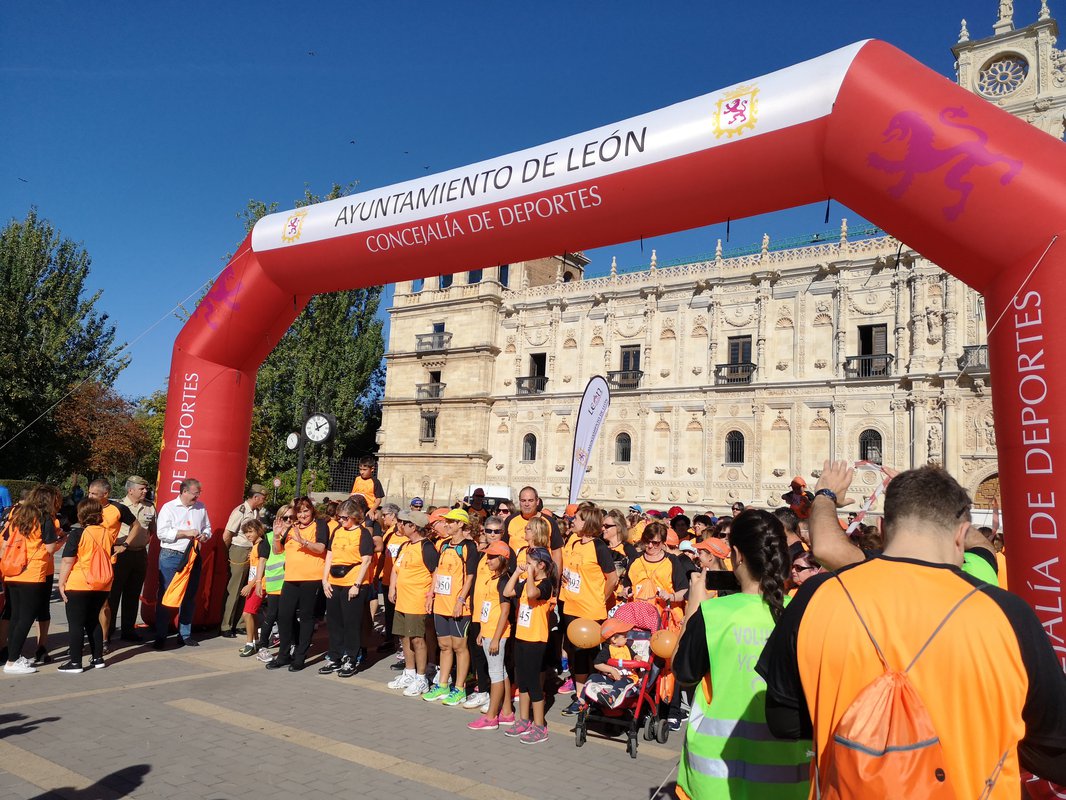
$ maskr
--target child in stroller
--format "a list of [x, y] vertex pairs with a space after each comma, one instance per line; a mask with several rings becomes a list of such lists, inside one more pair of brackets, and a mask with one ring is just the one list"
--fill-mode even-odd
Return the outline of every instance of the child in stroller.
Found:
[[628, 644], [627, 635], [634, 627], [633, 623], [611, 618], [602, 623], [601, 630], [602, 645], [593, 663], [596, 674], [590, 676], [584, 687], [585, 698], [590, 702], [598, 704], [605, 708], [618, 709], [626, 699], [637, 692], [638, 673], [628, 666], [636, 659]]

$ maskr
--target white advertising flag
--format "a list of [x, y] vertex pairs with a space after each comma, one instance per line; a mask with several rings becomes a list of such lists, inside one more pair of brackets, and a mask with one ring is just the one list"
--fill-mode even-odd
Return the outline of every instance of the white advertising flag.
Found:
[[607, 413], [610, 402], [610, 392], [606, 380], [600, 376], [595, 376], [589, 382], [584, 392], [580, 405], [576, 426], [571, 471], [569, 503], [577, 503], [593, 447]]

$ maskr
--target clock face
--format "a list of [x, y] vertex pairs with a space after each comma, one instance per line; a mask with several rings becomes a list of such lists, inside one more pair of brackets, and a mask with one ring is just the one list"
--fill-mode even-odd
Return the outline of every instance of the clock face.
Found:
[[288, 435], [286, 442], [288, 449], [293, 450], [297, 449], [299, 445], [300, 438], [298, 433], [293, 432]]
[[305, 436], [312, 442], [323, 442], [329, 437], [332, 431], [330, 421], [324, 414], [314, 414], [309, 417], [305, 423], [304, 432]]

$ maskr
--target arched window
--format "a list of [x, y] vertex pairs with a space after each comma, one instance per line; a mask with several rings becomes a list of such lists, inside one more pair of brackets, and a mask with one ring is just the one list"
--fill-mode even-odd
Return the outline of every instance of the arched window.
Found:
[[743, 434], [735, 430], [730, 432], [726, 435], [725, 444], [725, 464], [736, 465], [743, 464], [745, 459], [745, 442]]
[[454, 279], [453, 275], [449, 274], [450, 275], [443, 275], [439, 277], [439, 288], [443, 290], [451, 287]]
[[537, 453], [537, 440], [535, 434], [529, 433], [523, 438], [522, 457], [522, 461], [535, 461]]
[[862, 431], [859, 437], [859, 456], [860, 460], [869, 461], [876, 464], [882, 464], [882, 437], [880, 433], [873, 429], [867, 429]]
[[483, 278], [483, 272], [482, 268], [477, 270], [472, 270], [468, 272], [468, 284], [471, 285], [477, 284], [481, 282]]
[[615, 461], [618, 463], [630, 463], [631, 459], [632, 442], [629, 434], [622, 432], [616, 437], [615, 444]]

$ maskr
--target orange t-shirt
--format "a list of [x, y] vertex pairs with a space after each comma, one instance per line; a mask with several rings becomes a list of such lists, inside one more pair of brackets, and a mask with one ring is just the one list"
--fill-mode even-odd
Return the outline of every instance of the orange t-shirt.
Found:
[[83, 529], [78, 544], [76, 559], [68, 575], [65, 587], [66, 591], [106, 591], [110, 589], [110, 585], [96, 589], [90, 589], [85, 577], [94, 548], [99, 548], [109, 555], [113, 544], [112, 531], [100, 525], [90, 525]]
[[[501, 577], [494, 576], [488, 565], [488, 558], [482, 555], [475, 575], [472, 594], [474, 617], [481, 625], [482, 636], [491, 639], [495, 633], [501, 614], [509, 614], [510, 605], [501, 604], [501, 593], [507, 579], [506, 573]], [[500, 638], [507, 638], [511, 632], [511, 625], [507, 623]]]
[[[18, 575], [4, 578], [4, 582], [17, 583], [42, 583], [46, 581], [47, 576], [54, 573], [54, 555], [48, 552], [45, 545], [56, 541], [56, 535], [57, 529], [51, 519], [46, 521], [44, 532], [39, 523], [34, 523], [32, 530], [27, 533], [23, 532], [26, 538], [26, 545], [27, 563], [25, 569]], [[5, 529], [3, 537], [7, 538], [10, 534], [11, 528], [10, 524]]]
[[[373, 557], [373, 539], [369, 530], [363, 526], [358, 525], [349, 530], [340, 526], [332, 533], [328, 547], [332, 555], [331, 570], [327, 580], [331, 585], [349, 587], [356, 583], [363, 560]], [[344, 576], [333, 576], [332, 567], [351, 566]], [[372, 578], [372, 570], [368, 569], [362, 583], [367, 585]]]
[[[450, 618], [454, 614], [456, 602], [467, 577], [471, 554], [475, 547], [473, 541], [465, 540], [456, 545], [448, 542], [442, 546], [433, 584], [434, 595], [433, 612]], [[471, 615], [470, 593], [464, 599], [461, 616]]]
[[437, 567], [439, 556], [429, 540], [423, 539], [416, 542], [407, 542], [401, 546], [394, 564], [394, 574], [397, 591], [395, 610], [404, 614], [421, 615], [426, 614], [426, 597], [433, 585], [433, 573]]
[[[299, 545], [296, 541], [292, 530], [285, 538], [285, 582], [313, 581], [322, 581], [325, 559], [325, 550], [320, 554], [313, 553]], [[306, 527], [296, 525], [293, 530], [299, 530], [301, 538], [325, 545], [329, 544], [329, 528], [325, 521], [315, 520]]]
[[535, 600], [530, 600], [525, 593], [525, 582], [516, 583], [516, 601], [518, 605], [514, 635], [519, 640], [530, 642], [548, 642], [550, 629], [549, 615], [555, 605], [555, 598], [550, 595], [554, 589], [550, 580], [545, 579], [536, 584], [540, 596]]

